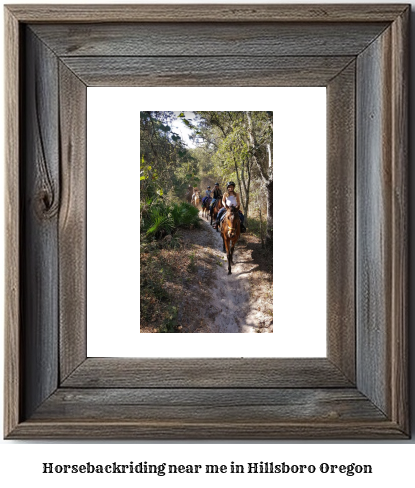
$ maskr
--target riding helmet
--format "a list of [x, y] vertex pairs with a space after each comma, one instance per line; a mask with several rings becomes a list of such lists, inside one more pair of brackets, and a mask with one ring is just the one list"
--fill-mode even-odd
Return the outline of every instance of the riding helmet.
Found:
[[215, 183], [215, 186], [219, 186], [219, 183]]
[[234, 186], [235, 187], [236, 186], [234, 182], [233, 181], [229, 181], [227, 184], [227, 188], [230, 186]]

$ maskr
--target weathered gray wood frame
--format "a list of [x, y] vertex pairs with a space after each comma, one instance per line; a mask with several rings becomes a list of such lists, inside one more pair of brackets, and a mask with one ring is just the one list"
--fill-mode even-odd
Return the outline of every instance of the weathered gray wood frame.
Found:
[[[6, 5], [6, 228], [5, 438], [268, 439], [409, 438], [407, 376], [407, 58], [409, 5], [237, 5], [95, 6]], [[85, 146], [86, 86], [109, 85], [149, 86], [189, 85], [246, 86], [314, 85], [327, 86], [328, 158], [328, 346], [327, 359], [111, 359], [86, 357], [85, 282]]]

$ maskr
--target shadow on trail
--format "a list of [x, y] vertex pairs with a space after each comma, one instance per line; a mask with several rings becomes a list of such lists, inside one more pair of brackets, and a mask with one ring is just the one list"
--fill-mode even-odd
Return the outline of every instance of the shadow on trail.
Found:
[[[242, 272], [238, 273], [235, 273], [235, 276], [239, 276], [247, 274], [251, 274], [252, 272], [260, 270], [258, 266], [254, 266], [253, 268], [247, 271]], [[238, 264], [237, 262], [234, 264]]]
[[262, 248], [261, 243], [250, 242], [248, 245], [248, 249], [252, 250], [252, 257], [253, 263], [258, 265], [257, 271], [263, 271], [268, 273], [272, 273], [273, 267], [273, 254], [272, 250], [266, 250]]
[[[257, 265], [249, 271], [243, 273], [249, 273], [253, 271], [262, 271], [268, 273], [272, 273], [273, 265], [273, 256], [272, 249], [270, 250], [263, 249], [260, 242], [256, 243], [249, 239], [249, 236], [243, 236], [236, 244], [235, 248], [236, 258], [235, 264], [236, 263]], [[213, 229], [208, 223], [208, 228], [205, 224], [199, 231], [213, 234], [214, 238], [213, 243], [207, 236], [206, 240], [205, 247], [223, 253], [223, 243], [221, 233]], [[238, 260], [237, 257], [238, 251], [250, 251], [252, 260]]]

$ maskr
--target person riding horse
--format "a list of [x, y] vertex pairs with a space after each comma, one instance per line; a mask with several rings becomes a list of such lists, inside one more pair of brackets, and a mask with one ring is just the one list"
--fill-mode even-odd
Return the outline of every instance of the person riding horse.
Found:
[[[205, 196], [202, 201], [202, 209], [205, 205], [206, 201], [208, 201], [211, 197], [211, 187], [209, 186], [207, 186], [207, 188], [205, 192]], [[208, 206], [207, 204], [206, 206]]]
[[210, 206], [212, 210], [219, 198], [220, 200], [223, 196], [221, 189], [219, 188], [219, 184], [218, 182], [214, 184], [213, 198]]
[[207, 218], [208, 219], [210, 205], [211, 199], [211, 188], [212, 187], [208, 186], [205, 192], [205, 196], [202, 201], [202, 216]]
[[213, 198], [210, 207], [209, 211], [210, 217], [210, 224], [213, 225], [216, 220], [216, 218], [217, 214], [222, 207], [223, 206], [222, 201], [222, 199], [223, 195], [221, 190], [219, 187], [219, 183], [215, 183], [215, 188], [213, 192]]
[[194, 203], [196, 197], [199, 193], [199, 191], [197, 187], [195, 187], [194, 186], [193, 191], [191, 202]]
[[232, 181], [227, 182], [227, 192], [224, 193], [222, 199], [224, 207], [220, 209], [217, 215], [215, 227], [217, 229], [219, 226], [221, 220], [228, 207], [234, 206], [239, 210], [239, 214], [241, 225], [241, 232], [245, 232], [246, 228], [244, 225], [244, 216], [240, 209], [240, 203], [239, 194], [234, 191], [235, 187], [235, 183]]

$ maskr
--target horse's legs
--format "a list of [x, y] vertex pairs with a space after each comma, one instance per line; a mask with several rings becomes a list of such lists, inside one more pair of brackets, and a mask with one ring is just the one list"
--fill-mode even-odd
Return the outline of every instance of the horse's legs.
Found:
[[231, 244], [230, 240], [224, 238], [224, 236], [222, 233], [222, 237], [224, 241], [224, 247], [223, 251], [226, 252], [227, 256], [228, 266], [228, 275], [231, 274], [231, 261], [232, 257], [231, 256], [231, 251], [230, 244]]
[[230, 251], [231, 261], [232, 264], [234, 264], [233, 259], [233, 255], [235, 243], [233, 241], [232, 244]]
[[214, 206], [211, 210], [211, 225], [212, 225], [214, 220], [216, 220], [217, 212], [215, 212], [215, 208]]

